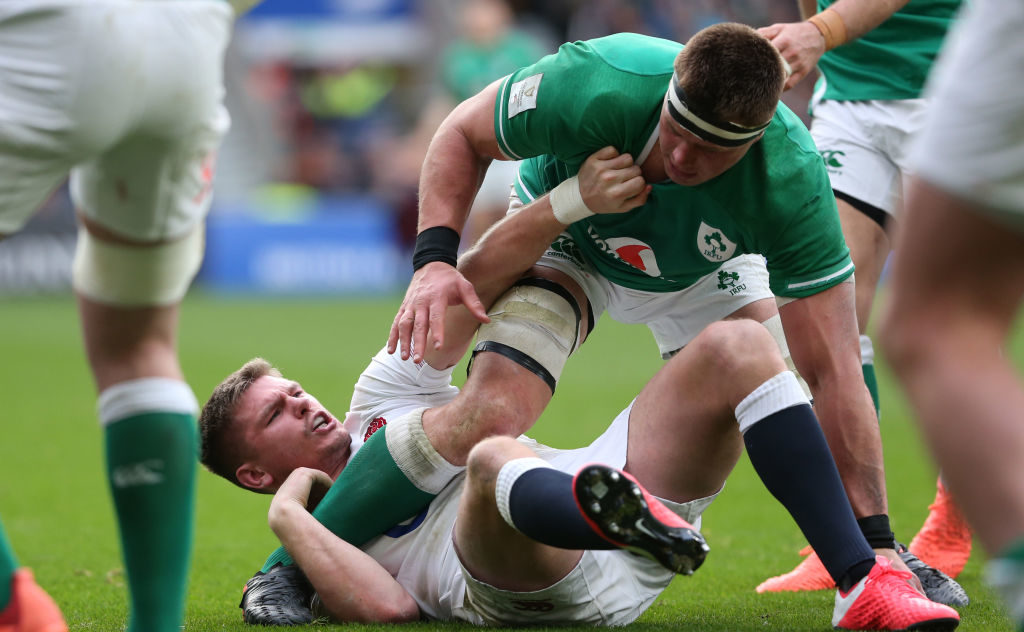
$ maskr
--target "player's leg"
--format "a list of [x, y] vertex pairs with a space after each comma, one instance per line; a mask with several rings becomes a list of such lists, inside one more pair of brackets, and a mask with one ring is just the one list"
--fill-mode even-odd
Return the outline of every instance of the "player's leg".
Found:
[[[0, 70], [0, 111], [4, 111], [3, 124], [0, 128], [0, 240], [19, 231], [39, 206], [66, 178], [76, 153], [67, 141], [69, 129], [73, 124], [63, 109], [66, 102], [61, 96], [69, 80], [63, 62], [71, 56], [67, 47], [73, 45], [61, 36], [66, 25], [65, 12], [51, 8], [25, 7], [8, 10], [0, 24], [0, 55], [5, 61]], [[22, 567], [0, 521], [0, 632], [66, 632], [67, 627], [57, 605], [35, 582], [30, 568]], [[39, 46], [27, 46], [33, 41]]]
[[[509, 437], [494, 437], [483, 442], [472, 450], [467, 471], [466, 486], [461, 499], [453, 537], [458, 554], [464, 566], [476, 579], [506, 590], [531, 591], [549, 586], [569, 572], [579, 560], [582, 549], [590, 545], [605, 549], [608, 545], [588, 528], [576, 549], [552, 547], [529, 537], [509, 524], [503, 516], [496, 502], [499, 474], [508, 462], [526, 462], [533, 466], [538, 457], [529, 447]], [[562, 518], [582, 522], [571, 495], [571, 475], [551, 469], [543, 463], [542, 468], [567, 479], [562, 487], [563, 501], [567, 494], [572, 511], [563, 515], [565, 507], [551, 507], [553, 523]], [[508, 513], [507, 500], [504, 512]]]
[[[492, 328], [480, 331], [469, 377], [458, 398], [446, 405], [429, 409], [423, 415], [409, 415], [393, 420], [372, 435], [352, 460], [362, 473], [369, 469], [388, 484], [369, 489], [361, 483], [365, 476], [348, 476], [343, 472], [313, 513], [330, 531], [357, 546], [423, 508], [463, 466], [473, 445], [491, 435], [519, 436], [537, 420], [553, 394], [553, 387], [567, 358], [587, 335], [588, 303], [581, 289], [570, 277], [554, 269], [538, 267], [496, 302], [492, 310]], [[262, 613], [259, 600], [248, 599], [244, 615], [251, 622], [273, 622], [279, 608]], [[269, 573], [277, 564], [290, 565], [293, 561], [282, 547], [269, 555], [260, 572]], [[281, 617], [293, 617], [282, 610]]]
[[[88, 357], [99, 393], [98, 411], [104, 434], [108, 479], [118, 521], [131, 605], [129, 632], [173, 632], [181, 629], [191, 553], [197, 440], [195, 396], [183, 377], [177, 354], [178, 307], [200, 265], [204, 253], [203, 221], [209, 208], [215, 151], [229, 124], [223, 105], [223, 54], [229, 38], [233, 14], [225, 4], [167, 2], [136, 11], [100, 10], [82, 15], [87, 28], [103, 28], [104, 40], [89, 48], [90, 91], [82, 95], [82, 109], [103, 98], [129, 103], [130, 117], [104, 117], [102, 107], [96, 111], [96, 130], [118, 130], [116, 141], [104, 145], [101, 153], [72, 171], [71, 189], [82, 223], [72, 272]], [[142, 87], [124, 84], [143, 63], [142, 72], [162, 79]], [[159, 45], [158, 53], [149, 55], [138, 52]]]
[[[1024, 287], [1024, 239], [1020, 233], [990, 218], [981, 211], [925, 183], [917, 183], [907, 213], [906, 239], [902, 239], [893, 273], [894, 294], [884, 327], [884, 344], [919, 417], [929, 443], [948, 481], [986, 549], [996, 555], [1007, 551], [1024, 536], [1024, 478], [1020, 477], [1019, 456], [1024, 449], [1024, 395], [1018, 374], [1002, 351], [1015, 321]], [[983, 259], [962, 255], [975, 250], [982, 243], [987, 254]]]
[[889, 215], [882, 209], [848, 195], [837, 193], [837, 203], [844, 236], [850, 250], [851, 257], [856, 267], [856, 309], [860, 334], [862, 366], [865, 381], [875, 405], [876, 413], [880, 413], [878, 387], [874, 367], [874, 354], [872, 341], [867, 333], [869, 320], [875, 297], [877, 286], [890, 251], [890, 243], [885, 228]]

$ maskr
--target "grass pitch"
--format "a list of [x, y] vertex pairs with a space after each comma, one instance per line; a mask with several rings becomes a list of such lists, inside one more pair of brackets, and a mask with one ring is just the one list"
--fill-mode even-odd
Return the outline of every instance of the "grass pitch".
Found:
[[[32, 568], [63, 609], [73, 631], [117, 631], [126, 626], [126, 595], [113, 514], [103, 473], [102, 436], [95, 415], [95, 394], [81, 347], [79, 327], [71, 298], [0, 299], [0, 382], [4, 399], [3, 440], [0, 449], [0, 516], [21, 563]], [[179, 348], [187, 377], [201, 402], [225, 375], [256, 354], [265, 357], [313, 393], [338, 416], [347, 409], [351, 384], [383, 343], [399, 297], [359, 301], [222, 299], [195, 293], [185, 300]], [[757, 595], [753, 588], [766, 577], [788, 571], [799, 561], [797, 552], [805, 543], [795, 524], [761, 484], [744, 455], [721, 496], [705, 514], [703, 532], [712, 548], [706, 563], [693, 577], [679, 577], [633, 628], [643, 630], [830, 630], [833, 592]], [[265, 522], [268, 498], [246, 493], [204, 471], [199, 474], [195, 541], [185, 631], [254, 630], [242, 624], [238, 604], [243, 584], [277, 545]], [[588, 443], [624, 407], [661, 364], [646, 328], [623, 326], [604, 318], [593, 337], [567, 366], [556, 397], [530, 436], [560, 448]], [[885, 445], [891, 519], [898, 537], [908, 542], [923, 521], [934, 492], [936, 474], [882, 358], [878, 367], [883, 399], [882, 433]], [[960, 630], [997, 632], [1013, 630], [1001, 604], [982, 582], [983, 554], [978, 547], [960, 579], [973, 601], [963, 609]], [[422, 623], [411, 626], [419, 630], [471, 628], [465, 625]], [[1024, 359], [1024, 346], [1017, 344], [1013, 356]]]

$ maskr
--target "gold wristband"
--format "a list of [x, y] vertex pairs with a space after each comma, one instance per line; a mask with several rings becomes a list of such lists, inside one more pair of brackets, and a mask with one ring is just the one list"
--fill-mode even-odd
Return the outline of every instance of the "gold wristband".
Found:
[[825, 50], [828, 51], [847, 42], [847, 33], [845, 24], [839, 14], [830, 8], [810, 17], [807, 21], [813, 24], [821, 33], [825, 42]]

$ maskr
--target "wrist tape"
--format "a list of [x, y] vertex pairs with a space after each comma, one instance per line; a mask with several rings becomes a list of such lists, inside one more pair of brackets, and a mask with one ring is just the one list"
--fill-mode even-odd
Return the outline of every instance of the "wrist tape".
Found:
[[595, 214], [587, 207], [582, 198], [579, 188], [578, 177], [574, 176], [556, 186], [549, 194], [549, 199], [555, 218], [563, 224], [568, 225]]

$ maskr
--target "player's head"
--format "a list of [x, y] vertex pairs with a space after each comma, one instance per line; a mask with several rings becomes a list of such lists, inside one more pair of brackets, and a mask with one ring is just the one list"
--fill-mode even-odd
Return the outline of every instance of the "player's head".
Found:
[[719, 23], [701, 30], [690, 39], [675, 60], [673, 77], [668, 88], [660, 120], [661, 151], [669, 178], [681, 185], [694, 186], [716, 177], [737, 163], [760, 137], [774, 115], [787, 76], [785, 62], [772, 44], [749, 26], [733, 23]]
[[263, 493], [273, 493], [295, 467], [303, 466], [322, 470], [333, 476], [337, 475], [347, 462], [350, 452], [351, 438], [346, 429], [312, 395], [305, 393], [297, 382], [289, 380], [262, 358], [254, 358], [230, 375], [215, 388], [199, 417], [201, 444], [200, 460], [210, 471], [244, 488]]

